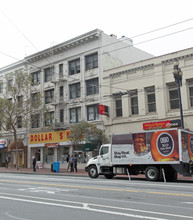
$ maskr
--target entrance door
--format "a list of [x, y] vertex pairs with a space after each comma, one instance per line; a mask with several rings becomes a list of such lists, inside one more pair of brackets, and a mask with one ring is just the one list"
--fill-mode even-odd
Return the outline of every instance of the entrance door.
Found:
[[23, 154], [21, 153], [19, 153], [19, 167], [22, 167], [23, 165]]

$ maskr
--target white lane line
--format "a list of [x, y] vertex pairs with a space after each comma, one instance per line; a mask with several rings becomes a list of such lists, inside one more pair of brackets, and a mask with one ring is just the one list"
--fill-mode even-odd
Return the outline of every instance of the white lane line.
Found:
[[80, 207], [69, 205], [58, 204], [54, 203], [44, 202], [32, 200], [21, 199], [17, 198], [13, 198], [2, 196], [0, 196], [1, 199], [6, 199], [15, 201], [19, 201], [24, 202], [33, 203], [45, 205], [55, 206], [67, 208], [79, 209], [89, 211], [99, 212], [102, 213], [115, 215], [124, 216], [135, 218], [147, 219], [154, 220], [168, 220], [164, 218], [162, 218], [153, 217], [147, 216], [137, 215], [124, 213], [116, 212], [112, 211], [102, 210], [91, 208], [86, 204]]
[[[158, 215], [167, 216], [177, 217], [181, 219], [183, 218], [188, 219], [193, 219], [193, 216], [189, 216], [174, 214], [166, 213], [162, 212], [158, 212], [145, 210], [141, 210], [129, 208], [125, 208], [113, 206], [102, 205], [98, 204], [94, 204], [90, 203], [89, 206], [100, 207], [104, 208], [122, 210], [127, 211], [138, 212], [150, 214], [154, 214]], [[39, 197], [29, 196], [14, 194], [4, 193], [0, 193], [4, 195], [5, 195], [21, 197], [32, 199], [46, 200], [47, 201], [57, 202], [57, 204], [59, 203], [58, 202], [74, 204], [84, 206], [88, 206], [88, 203], [77, 202], [73, 201], [63, 200], [54, 199], [46, 198]], [[12, 197], [0, 196], [0, 198], [3, 197], [10, 199], [12, 199]], [[35, 201], [33, 200], [26, 200], [29, 201]], [[58, 204], [60, 205], [62, 205], [62, 204]], [[15, 199], [17, 199], [16, 197]], [[48, 204], [50, 204], [49, 202]], [[158, 219], [157, 217], [156, 219]], [[89, 209], [90, 211], [90, 208]]]

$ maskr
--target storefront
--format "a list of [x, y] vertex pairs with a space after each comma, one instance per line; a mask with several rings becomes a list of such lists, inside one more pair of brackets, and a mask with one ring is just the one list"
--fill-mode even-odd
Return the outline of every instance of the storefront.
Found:
[[61, 131], [56, 131], [40, 133], [34, 133], [29, 135], [29, 150], [28, 159], [29, 163], [28, 167], [32, 167], [32, 156], [35, 156], [37, 161], [41, 163], [43, 167], [47, 168], [51, 166], [51, 163], [55, 161], [59, 161], [63, 164], [66, 160], [67, 155], [74, 153], [68, 136], [70, 132], [70, 130], [63, 130]]
[[7, 141], [4, 139], [0, 139], [0, 166], [2, 167], [3, 166], [4, 168], [5, 164], [5, 160], [8, 152], [7, 151]]

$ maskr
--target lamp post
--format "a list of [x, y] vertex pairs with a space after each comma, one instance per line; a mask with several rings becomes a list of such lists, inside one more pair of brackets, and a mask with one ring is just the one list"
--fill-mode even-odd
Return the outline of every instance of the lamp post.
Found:
[[181, 93], [180, 88], [182, 85], [182, 77], [183, 73], [179, 67], [179, 62], [175, 62], [174, 65], [173, 72], [172, 72], [174, 76], [176, 84], [177, 84], [178, 88], [179, 105], [180, 109], [181, 123], [181, 127], [184, 128], [183, 112], [181, 98]]

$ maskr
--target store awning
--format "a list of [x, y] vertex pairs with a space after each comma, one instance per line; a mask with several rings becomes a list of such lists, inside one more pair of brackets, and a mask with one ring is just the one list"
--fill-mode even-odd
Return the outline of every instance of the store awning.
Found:
[[94, 151], [95, 148], [96, 150], [97, 144], [89, 143], [85, 143], [82, 147], [82, 151], [85, 152], [90, 151]]

